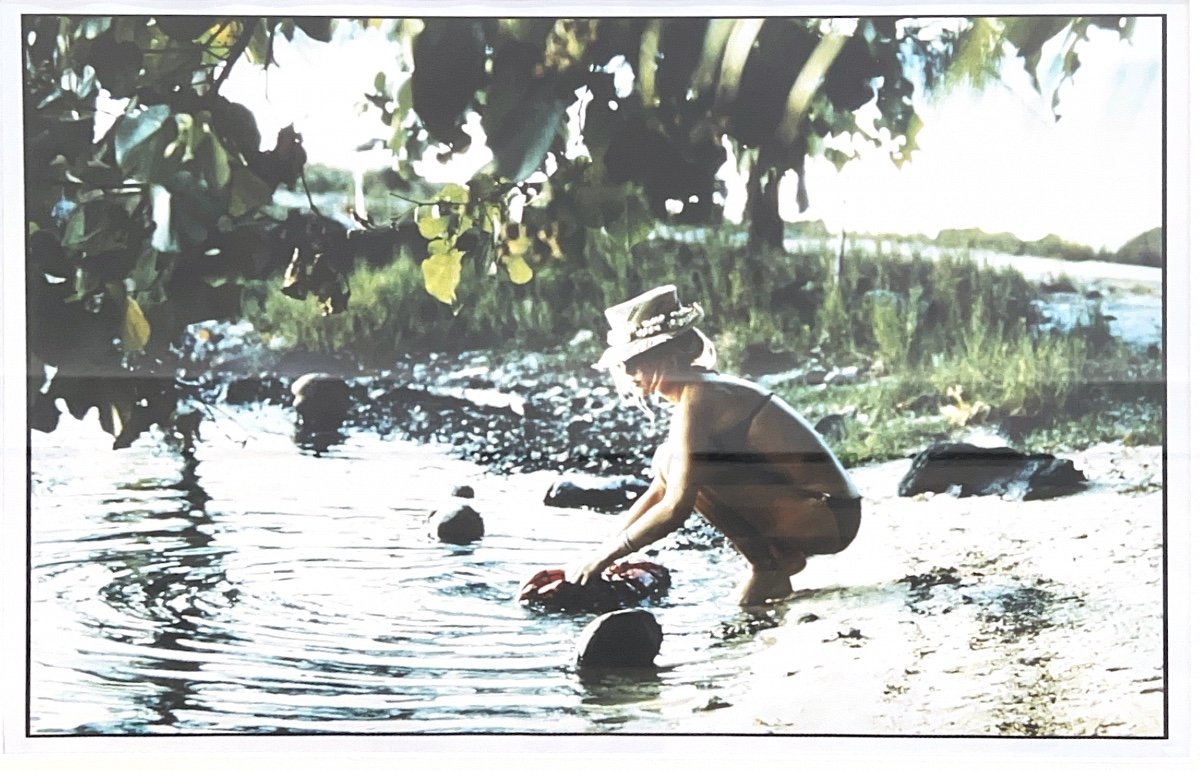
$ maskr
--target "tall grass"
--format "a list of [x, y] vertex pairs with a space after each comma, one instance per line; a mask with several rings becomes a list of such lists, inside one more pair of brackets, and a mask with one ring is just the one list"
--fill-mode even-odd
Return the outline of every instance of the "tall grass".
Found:
[[[380, 270], [359, 266], [350, 277], [351, 300], [348, 312], [323, 319], [314, 303], [299, 303], [271, 291], [253, 320], [259, 328], [305, 350], [350, 352], [366, 363], [385, 365], [408, 350], [519, 346], [537, 348], [559, 343], [586, 329], [596, 333], [593, 349], [603, 340], [603, 308], [661, 283], [676, 283], [685, 301], [699, 301], [706, 311], [705, 329], [717, 336], [724, 370], [738, 372], [746, 346], [756, 342], [827, 366], [855, 364], [882, 374], [837, 405], [828, 402], [831, 391], [815, 395], [803, 386], [782, 389], [787, 397], [812, 409], [853, 409], [859, 416], [839, 451], [866, 458], [900, 452], [906, 443], [944, 434], [972, 419], [1000, 420], [1015, 416], [1041, 421], [1086, 409], [1090, 399], [1119, 399], [1120, 381], [1161, 382], [1161, 364], [1137, 365], [1137, 355], [1113, 341], [1101, 317], [1073, 333], [1039, 332], [1035, 288], [1013, 269], [994, 270], [976, 263], [966, 253], [934, 259], [895, 257], [866, 251], [751, 254], [734, 232], [717, 230], [697, 244], [653, 239], [629, 248], [603, 237], [590, 241], [580, 254], [539, 267], [533, 281], [520, 287], [466, 259], [457, 310], [441, 304], [424, 291], [419, 264], [405, 259]], [[937, 406], [920, 414], [903, 406], [921, 398]]]

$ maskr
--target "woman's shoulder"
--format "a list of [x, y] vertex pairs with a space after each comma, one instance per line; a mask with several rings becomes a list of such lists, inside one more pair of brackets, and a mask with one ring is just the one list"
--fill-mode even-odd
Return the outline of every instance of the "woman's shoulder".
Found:
[[740, 415], [745, 411], [743, 405], [762, 399], [770, 393], [757, 385], [744, 379], [718, 373], [706, 372], [688, 384], [683, 401], [688, 411], [695, 415], [707, 416], [709, 424], [714, 423], [719, 426]]

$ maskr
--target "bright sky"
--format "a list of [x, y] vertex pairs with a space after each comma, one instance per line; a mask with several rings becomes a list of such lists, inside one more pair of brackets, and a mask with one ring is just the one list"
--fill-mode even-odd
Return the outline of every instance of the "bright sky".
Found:
[[[807, 182], [811, 208], [802, 218], [824, 219], [830, 227], [861, 231], [936, 234], [939, 229], [977, 227], [994, 232], [1008, 231], [1031, 241], [1052, 232], [1075, 242], [1112, 249], [1162, 221], [1162, 27], [1158, 18], [1139, 18], [1132, 41], [1120, 41], [1116, 33], [1099, 32], [1079, 50], [1082, 68], [1062, 90], [1059, 122], [1053, 121], [1048, 98], [1037, 95], [1017, 61], [1003, 84], [978, 93], [965, 87], [920, 110], [925, 122], [913, 163], [898, 171], [883, 152], [857, 160], [837, 172], [828, 162], [809, 160]], [[394, 76], [400, 72], [394, 45], [375, 30], [368, 30], [346, 45], [312, 43], [298, 33], [295, 45], [277, 47], [278, 67], [264, 73], [241, 62], [222, 91], [230, 98], [247, 104], [257, 114], [265, 142], [272, 142], [277, 128], [293, 122], [304, 137], [310, 160], [347, 168], [385, 165], [386, 153], [355, 154], [353, 147], [389, 133], [372, 111], [360, 116], [357, 106], [381, 69]]]

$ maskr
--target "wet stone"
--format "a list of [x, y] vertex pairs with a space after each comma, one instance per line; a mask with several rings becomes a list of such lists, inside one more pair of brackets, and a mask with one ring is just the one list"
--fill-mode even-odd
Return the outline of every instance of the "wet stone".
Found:
[[605, 478], [587, 477], [583, 475], [575, 475], [560, 480], [552, 485], [544, 497], [544, 505], [568, 508], [617, 509], [627, 507], [650, 486], [645, 480], [631, 475]]
[[484, 533], [484, 525], [481, 515], [471, 507], [465, 504], [461, 504], [434, 511], [430, 515], [429, 520], [433, 534], [441, 541], [456, 544], [466, 544], [480, 539]]
[[1085, 487], [1086, 479], [1071, 461], [1056, 458], [1048, 454], [1025, 454], [1008, 447], [985, 448], [963, 443], [937, 443], [915, 456], [911, 467], [899, 484], [898, 494], [905, 497], [927, 492], [937, 494], [956, 490], [960, 497], [980, 495], [999, 495], [1019, 500], [1037, 500], [1077, 492]]
[[661, 627], [654, 615], [644, 609], [627, 609], [610, 612], [595, 619], [582, 631], [576, 647], [576, 665], [582, 668], [639, 668], [652, 667], [654, 659], [659, 653], [663, 637]]
[[475, 492], [473, 488], [469, 485], [459, 485], [454, 487], [451, 494], [454, 497], [469, 499], [474, 498]]
[[307, 430], [320, 432], [337, 430], [346, 418], [350, 405], [350, 388], [342, 379], [322, 373], [310, 373], [300, 377], [292, 384], [293, 406], [300, 421]]

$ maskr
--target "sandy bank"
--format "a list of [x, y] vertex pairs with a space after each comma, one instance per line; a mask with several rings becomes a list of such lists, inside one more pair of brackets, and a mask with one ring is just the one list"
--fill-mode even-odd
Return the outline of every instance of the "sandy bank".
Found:
[[759, 635], [749, 679], [718, 696], [728, 706], [681, 719], [677, 729], [703, 732], [904, 735], [1161, 736], [1164, 730], [1162, 537], [1163, 529], [1162, 448], [1103, 445], [1070, 456], [1092, 481], [1086, 492], [1050, 501], [1018, 502], [991, 497], [959, 499], [944, 495], [898, 499], [895, 489], [909, 462], [900, 461], [857, 469], [853, 475], [868, 501], [859, 539], [843, 555], [813, 560], [806, 571], [792, 579], [798, 593], [786, 602], [787, 623]]

